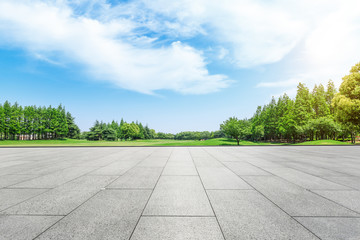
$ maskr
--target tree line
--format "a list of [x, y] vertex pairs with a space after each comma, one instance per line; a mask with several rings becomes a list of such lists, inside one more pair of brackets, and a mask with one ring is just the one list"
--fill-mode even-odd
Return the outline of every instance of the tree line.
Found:
[[0, 104], [0, 139], [5, 140], [30, 140], [49, 139], [74, 138], [78, 138], [80, 133], [80, 129], [75, 123], [74, 118], [70, 112], [66, 112], [65, 108], [61, 105], [56, 108], [51, 107], [21, 106], [18, 103], [12, 104], [8, 101], [5, 101], [4, 104]]
[[150, 129], [147, 125], [145, 127], [142, 123], [136, 122], [127, 123], [122, 118], [120, 122], [114, 121], [110, 123], [99, 122], [97, 119], [94, 124], [91, 128], [90, 128], [88, 132], [82, 132], [82, 138], [92, 141], [104, 140], [108, 141], [125, 140], [148, 139], [154, 139], [156, 134], [154, 129]]
[[153, 129], [152, 129], [138, 121], [129, 123], [127, 123], [122, 118], [120, 122], [114, 120], [110, 123], [105, 123], [101, 121], [96, 120], [93, 126], [89, 130], [88, 132], [84, 132], [81, 134], [81, 138], [93, 141], [105, 140], [108, 141], [126, 140], [147, 139], [164, 139], [187, 140], [204, 140], [212, 138], [224, 137], [226, 135], [221, 131], [217, 131], [213, 132], [205, 131], [201, 132], [197, 131], [188, 131], [182, 132], [175, 134], [169, 133], [157, 132]]
[[350, 74], [345, 76], [339, 90], [336, 89], [333, 82], [329, 81], [326, 88], [321, 84], [315, 85], [312, 91], [307, 88], [305, 84], [301, 83], [297, 86], [297, 93], [294, 100], [285, 94], [277, 99], [273, 97], [269, 104], [263, 106], [259, 106], [251, 119], [239, 119], [232, 117], [222, 123], [220, 127], [227, 135], [236, 139], [239, 145], [239, 140], [267, 141], [286, 142], [297, 142], [309, 140], [336, 139], [345, 139], [350, 137], [352, 143], [355, 143], [355, 138], [360, 129], [360, 62], [351, 68]]

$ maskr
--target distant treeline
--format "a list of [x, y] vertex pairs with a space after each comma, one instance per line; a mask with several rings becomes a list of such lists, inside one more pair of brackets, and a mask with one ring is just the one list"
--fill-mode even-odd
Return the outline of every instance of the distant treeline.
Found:
[[224, 137], [225, 135], [222, 131], [208, 132], [209, 131], [198, 132], [190, 131], [182, 132], [175, 134], [159, 132], [157, 133], [155, 130], [150, 128], [146, 125], [145, 126], [139, 122], [135, 122], [127, 123], [122, 118], [120, 122], [114, 121], [107, 123], [96, 121], [89, 131], [81, 133], [81, 138], [93, 141], [104, 140], [110, 141], [125, 140], [148, 139], [165, 139], [188, 140], [197, 140], [215, 138], [220, 137]]
[[264, 140], [271, 141], [284, 141], [291, 142], [311, 140], [332, 139], [345, 139], [350, 137], [354, 144], [356, 135], [359, 131], [360, 121], [360, 63], [351, 68], [350, 74], [344, 77], [341, 85], [339, 91], [335, 88], [334, 83], [330, 80], [327, 85], [326, 89], [322, 84], [314, 86], [311, 92], [304, 84], [299, 83], [295, 99], [291, 99], [285, 94], [277, 99], [273, 97], [269, 104], [262, 107], [258, 107], [254, 115], [251, 119], [246, 119], [240, 120], [234, 117], [230, 118], [223, 123], [220, 127], [227, 135], [239, 140], [243, 139], [248, 140], [260, 141]]
[[166, 133], [160, 133], [162, 132], [157, 133], [155, 138], [160, 139], [166, 139], [185, 140], [204, 140], [208, 139], [225, 137], [225, 133], [223, 131], [219, 130], [217, 131], [210, 132], [208, 131], [201, 131], [203, 132], [197, 131], [188, 131], [180, 132], [176, 134]]
[[110, 141], [123, 140], [147, 139], [154, 139], [156, 134], [154, 129], [150, 129], [147, 125], [145, 126], [141, 123], [136, 122], [128, 123], [122, 119], [120, 122], [114, 121], [110, 123], [99, 122], [97, 119], [92, 128], [91, 127], [89, 132], [82, 132], [81, 138], [93, 141], [104, 140]]
[[7, 140], [26, 140], [49, 139], [57, 139], [66, 137], [69, 138], [78, 138], [80, 133], [79, 127], [75, 124], [74, 119], [70, 113], [65, 111], [64, 107], [60, 105], [56, 108], [51, 107], [21, 106], [17, 103], [11, 105], [11, 103], [5, 100], [5, 104], [0, 104], [0, 139]]

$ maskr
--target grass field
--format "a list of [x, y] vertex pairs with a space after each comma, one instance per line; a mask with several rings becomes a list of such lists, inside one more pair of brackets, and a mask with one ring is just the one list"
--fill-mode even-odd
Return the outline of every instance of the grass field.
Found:
[[[220, 138], [215, 139], [211, 139], [203, 141], [191, 140], [168, 140], [156, 139], [146, 140], [124, 141], [92, 141], [71, 139], [59, 140], [44, 140], [24, 141], [8, 140], [0, 141], [0, 147], [17, 147], [48, 146], [113, 146], [219, 146], [236, 145], [236, 141], [234, 139]], [[244, 146], [261, 145], [348, 145], [351, 143], [331, 140], [319, 140], [317, 141], [311, 141], [300, 143], [295, 144], [277, 143], [261, 142], [241, 141], [240, 145]]]

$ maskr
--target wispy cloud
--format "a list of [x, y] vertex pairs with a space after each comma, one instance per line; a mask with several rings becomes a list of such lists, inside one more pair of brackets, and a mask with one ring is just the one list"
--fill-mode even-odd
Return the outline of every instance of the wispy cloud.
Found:
[[346, 74], [351, 66], [360, 60], [360, 16], [358, 10], [360, 6], [360, 2], [356, 0], [322, 0], [314, 1], [310, 0], [296, 1], [277, 0], [273, 1], [257, 0], [253, 1], [247, 0], [225, 0], [220, 3], [216, 0], [180, 0], [176, 1], [156, 0], [139, 0], [134, 2], [140, 3], [160, 15], [166, 16], [166, 20], [177, 24], [173, 31], [178, 33], [185, 32], [195, 34], [203, 33], [221, 46], [230, 50], [226, 60], [240, 68], [250, 68], [279, 62], [292, 52], [292, 57], [296, 59], [292, 65], [286, 64], [292, 70], [284, 69], [284, 74], [279, 74], [281, 79], [286, 79], [278, 82], [266, 83], [260, 83], [258, 87], [290, 87], [297, 85], [299, 81], [306, 82], [310, 85], [333, 79], [338, 86], [342, 76]]
[[[291, 88], [300, 81], [311, 83], [324, 82], [331, 78], [338, 84], [342, 76], [348, 72], [349, 67], [359, 60], [360, 46], [360, 16], [358, 12], [360, 2], [356, 0], [320, 0], [316, 1], [308, 0], [298, 1], [276, 0], [272, 1], [258, 0], [181, 0], [174, 1], [162, 0], [136, 0], [120, 2], [112, 5], [107, 0], [63, 0], [51, 1], [47, 0], [19, 1], [3, 0], [0, 3], [0, 45], [21, 48], [33, 53], [34, 57], [49, 62], [60, 63], [73, 62], [80, 63], [93, 78], [110, 82], [119, 87], [149, 94], [165, 89], [187, 94], [199, 94], [213, 92], [229, 86], [232, 81], [224, 74], [213, 74], [208, 71], [208, 63], [212, 61], [223, 61], [239, 68], [252, 68], [280, 62], [290, 55], [294, 58], [293, 65], [287, 65], [291, 70], [280, 76], [280, 82], [261, 82], [257, 87], [278, 87]], [[199, 37], [204, 41], [201, 49], [220, 49], [218, 54], [208, 54], [197, 49], [192, 41]]]
[[[167, 89], [186, 94], [202, 94], [217, 91], [228, 86], [230, 81], [225, 75], [215, 74], [209, 74], [204, 58], [201, 52], [187, 45], [177, 41], [168, 46], [158, 48], [152, 47], [148, 37], [143, 36], [137, 37], [134, 33], [135, 23], [128, 19], [122, 18], [111, 19], [105, 22], [84, 16], [78, 16], [74, 14], [73, 8], [69, 7], [66, 1], [33, 1], [0, 1], [0, 34], [2, 35], [0, 44], [23, 48], [29, 51], [37, 58], [41, 57], [48, 62], [73, 61], [84, 65], [87, 72], [97, 79], [108, 81], [120, 87], [148, 94], [152, 94], [157, 90]], [[57, 60], [51, 60], [50, 56], [56, 55]], [[126, 39], [132, 38], [131, 43]]]

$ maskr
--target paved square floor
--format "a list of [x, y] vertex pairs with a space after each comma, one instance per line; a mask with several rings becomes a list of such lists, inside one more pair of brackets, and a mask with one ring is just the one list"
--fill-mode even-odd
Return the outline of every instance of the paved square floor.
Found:
[[172, 147], [70, 148], [0, 148], [0, 239], [12, 240], [25, 239], [73, 239], [176, 240], [195, 239], [213, 240], [268, 239], [280, 240], [296, 239], [300, 240], [313, 239], [360, 239], [360, 146], [305, 147], [265, 147]]

